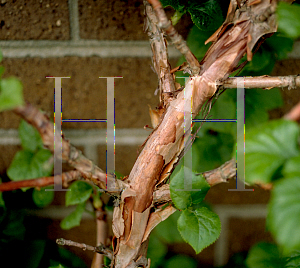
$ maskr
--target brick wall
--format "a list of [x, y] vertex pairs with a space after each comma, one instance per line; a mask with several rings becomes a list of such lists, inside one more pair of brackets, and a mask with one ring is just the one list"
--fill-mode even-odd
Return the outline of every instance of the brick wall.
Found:
[[[4, 57], [3, 64], [6, 70], [4, 77], [13, 75], [20, 78], [24, 86], [24, 98], [53, 116], [53, 96], [54, 80], [44, 78], [48, 76], [72, 76], [62, 81], [63, 118], [106, 118], [106, 81], [97, 77], [122, 76], [124, 79], [116, 79], [115, 87], [116, 109], [116, 169], [124, 175], [128, 174], [137, 156], [137, 150], [150, 132], [142, 127], [150, 123], [147, 104], [156, 107], [158, 100], [154, 94], [157, 84], [157, 77], [151, 69], [151, 53], [147, 39], [147, 35], [143, 33], [143, 2], [138, 0], [120, 1], [84, 1], [80, 0], [58, 1], [0, 1], [0, 46]], [[195, 257], [204, 263], [201, 267], [224, 264], [232, 253], [248, 249], [256, 242], [263, 239], [271, 241], [270, 235], [266, 233], [264, 223], [269, 192], [256, 188], [254, 192], [229, 192], [228, 189], [235, 188], [234, 182], [224, 185], [218, 185], [209, 192], [207, 199], [219, 214], [222, 222], [222, 233], [220, 239], [213, 245]], [[97, 163], [101, 168], [105, 168], [105, 123], [63, 123], [62, 130], [75, 146], [79, 146], [87, 156]], [[52, 205], [38, 214], [46, 224], [48, 232], [48, 238], [54, 240], [59, 236], [95, 245], [94, 231], [95, 227], [93, 220], [86, 215], [81, 226], [64, 233], [59, 227], [59, 221], [69, 213], [69, 209], [63, 206], [63, 197], [59, 193]], [[19, 118], [10, 112], [2, 112], [0, 116], [0, 174], [5, 172], [15, 153], [20, 147], [17, 131]], [[274, 74], [279, 75], [296, 74], [300, 72], [300, 46], [298, 42], [288, 60], [277, 63]], [[299, 100], [300, 96], [288, 92], [283, 95], [287, 105], [275, 114], [280, 116]], [[192, 22], [188, 19], [177, 29], [186, 37]], [[92, 254], [72, 249], [90, 265]], [[169, 52], [173, 64], [175, 64], [179, 56], [178, 52], [171, 46]], [[186, 253], [194, 255], [189, 247]]]

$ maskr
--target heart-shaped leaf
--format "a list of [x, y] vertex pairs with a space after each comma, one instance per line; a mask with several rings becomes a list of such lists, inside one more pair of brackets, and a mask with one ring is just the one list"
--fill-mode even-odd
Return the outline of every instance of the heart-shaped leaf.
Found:
[[[182, 167], [178, 173], [172, 178], [170, 185], [171, 198], [175, 205], [178, 209], [182, 210], [191, 206], [197, 204], [201, 203], [210, 187], [202, 175], [197, 175], [191, 170], [186, 167]], [[188, 180], [192, 181], [192, 191], [189, 189], [184, 189], [184, 180]]]
[[267, 224], [268, 227], [277, 242], [283, 249], [283, 253], [287, 255], [291, 254], [294, 250], [300, 250], [300, 182], [300, 177], [295, 177], [293, 178], [282, 179], [275, 183], [274, 184], [274, 188], [272, 192], [271, 198], [268, 209]]
[[22, 150], [16, 153], [12, 162], [10, 166], [7, 171], [7, 174], [12, 181], [18, 181], [26, 179], [30, 179], [47, 176], [51, 175], [52, 170], [53, 168], [53, 164], [49, 162], [49, 159], [52, 155], [50, 151], [44, 149], [40, 149], [37, 153], [33, 153], [27, 150]]
[[66, 217], [64, 218], [60, 224], [61, 228], [65, 230], [67, 230], [80, 225], [81, 218], [85, 208], [85, 203], [82, 203], [78, 204], [75, 211], [74, 211]]
[[192, 246], [197, 254], [201, 252], [205, 248], [211, 244], [216, 241], [220, 234], [221, 230], [221, 223], [218, 215], [213, 212], [206, 207], [202, 207], [193, 211], [187, 210], [189, 209], [184, 210], [178, 220], [178, 228], [184, 240]]
[[[247, 182], [252, 184], [259, 183], [270, 183], [274, 177], [277, 171], [282, 167], [286, 160], [299, 154], [299, 150], [297, 145], [297, 141], [299, 134], [299, 128], [295, 122], [284, 120], [274, 120], [261, 125], [258, 127], [252, 129], [245, 134], [245, 177]], [[244, 154], [244, 147], [238, 147], [238, 154]]]
[[248, 268], [277, 268], [284, 267], [284, 260], [280, 257], [280, 253], [278, 247], [274, 244], [269, 243], [261, 242], [252, 247], [249, 252], [247, 257], [246, 262]]
[[89, 184], [83, 181], [76, 181], [68, 188], [71, 190], [66, 193], [66, 206], [78, 204], [84, 202], [88, 200], [93, 190], [92, 186]]
[[12, 109], [23, 104], [24, 103], [23, 98], [23, 88], [21, 82], [15, 78], [12, 77], [10, 78], [0, 80], [0, 111], [2, 111]]

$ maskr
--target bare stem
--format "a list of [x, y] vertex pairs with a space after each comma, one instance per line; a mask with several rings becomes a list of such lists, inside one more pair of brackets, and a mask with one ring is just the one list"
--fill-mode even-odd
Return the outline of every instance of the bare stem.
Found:
[[59, 180], [63, 182], [64, 186], [65, 186], [72, 181], [75, 180], [79, 179], [81, 177], [81, 173], [79, 171], [73, 170], [72, 171], [66, 172], [60, 175], [58, 175], [50, 177], [43, 177], [36, 179], [17, 181], [3, 182], [5, 183], [0, 184], [0, 192], [17, 190], [18, 189], [26, 187], [43, 187], [51, 185], [53, 185], [55, 181]]
[[269, 89], [275, 87], [287, 87], [290, 89], [295, 89], [296, 87], [300, 87], [300, 76], [296, 75], [293, 75], [289, 76], [281, 76], [273, 77], [269, 76], [249, 77], [232, 77], [228, 78], [222, 82], [223, 81], [221, 81], [216, 84], [221, 85], [225, 88], [237, 88], [238, 84], [241, 80], [242, 78], [244, 88], [265, 88]]
[[216, 185], [220, 183], [226, 182], [230, 179], [231, 179], [235, 178], [236, 174], [236, 161], [235, 159], [231, 159], [219, 167], [213, 170], [202, 173], [202, 174], [210, 186], [212, 186]]
[[96, 247], [84, 244], [85, 243], [80, 243], [69, 240], [66, 240], [62, 238], [60, 238], [56, 240], [56, 242], [58, 245], [67, 246], [74, 246], [80, 248], [84, 250], [88, 250], [99, 253], [99, 254], [103, 254], [109, 258], [110, 259], [112, 259], [112, 251], [108, 248], [101, 244], [100, 245]]

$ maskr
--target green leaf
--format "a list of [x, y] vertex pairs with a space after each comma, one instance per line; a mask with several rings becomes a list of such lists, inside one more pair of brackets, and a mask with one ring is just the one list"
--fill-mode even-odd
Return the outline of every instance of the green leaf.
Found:
[[185, 13], [183, 10], [183, 12], [176, 10], [176, 12], [174, 14], [171, 18], [172, 25], [174, 26], [179, 22], [181, 18]]
[[0, 63], [2, 61], [3, 57], [2, 51], [0, 49]]
[[149, 241], [149, 243], [147, 253], [147, 257], [151, 259], [151, 267], [155, 267], [159, 265], [163, 260], [167, 252], [167, 246], [163, 243], [161, 241], [157, 236], [153, 235], [151, 235]]
[[162, 0], [160, 1], [163, 7], [171, 6], [172, 7], [176, 10], [181, 11], [185, 8], [185, 5], [182, 4], [180, 0]]
[[24, 101], [23, 100], [23, 88], [21, 82], [15, 78], [12, 77], [10, 78], [0, 80], [0, 111], [2, 111], [12, 109], [18, 106], [23, 105]]
[[19, 135], [22, 145], [23, 148], [29, 151], [34, 152], [39, 148], [43, 148], [43, 143], [40, 135], [38, 131], [32, 126], [25, 121], [23, 120], [21, 120], [21, 122], [19, 126]]
[[[297, 141], [299, 134], [299, 129], [296, 123], [284, 120], [274, 120], [261, 125], [245, 133], [245, 144], [246, 148], [245, 155], [245, 173], [246, 181], [251, 184], [260, 183], [269, 183], [276, 178], [277, 173], [280, 169], [286, 160], [299, 154], [299, 151], [297, 147]], [[244, 156], [244, 147], [239, 148], [237, 153]]]
[[294, 177], [296, 176], [300, 177], [300, 155], [293, 157], [287, 160], [283, 168], [282, 173], [285, 177]]
[[284, 261], [280, 256], [279, 250], [275, 244], [260, 242], [251, 248], [248, 254], [246, 261], [248, 268], [279, 268], [284, 267]]
[[288, 268], [299, 268], [300, 266], [300, 251], [297, 251], [291, 255], [292, 256], [288, 258], [287, 261], [286, 265], [283, 267]]
[[[186, 167], [182, 167], [178, 173], [172, 178], [170, 185], [170, 191], [172, 200], [178, 209], [183, 210], [195, 204], [201, 203], [204, 198], [210, 187], [202, 175], [197, 175]], [[186, 190], [182, 191], [184, 188], [184, 180], [192, 180], [192, 187], [194, 191]], [[196, 192], [195, 189], [200, 189]], [[184, 177], [186, 174], [188, 177]]]
[[194, 24], [200, 29], [206, 31], [212, 30], [216, 30], [218, 27], [222, 25], [223, 21], [223, 16], [221, 8], [218, 0], [208, 0], [204, 1], [200, 1], [202, 2], [194, 1], [189, 1], [189, 3], [188, 10], [191, 16], [191, 18]]
[[273, 235], [277, 243], [281, 246], [283, 250], [283, 254], [287, 255], [291, 254], [295, 250], [300, 250], [300, 191], [300, 177], [293, 177], [295, 178], [282, 179], [275, 183], [274, 184], [274, 188], [271, 195], [271, 198], [268, 209], [267, 224], [268, 228]]
[[193, 258], [183, 255], [177, 255], [169, 259], [168, 260], [164, 266], [164, 268], [184, 268], [182, 267], [191, 268], [196, 268], [197, 266], [197, 262]]
[[63, 268], [65, 267], [60, 264], [56, 266], [52, 266], [48, 268]]
[[159, 239], [166, 243], [171, 244], [184, 242], [177, 228], [177, 224], [176, 224], [181, 213], [178, 211], [176, 211], [164, 221], [160, 222], [157, 227], [154, 228], [153, 234]]
[[60, 225], [62, 229], [67, 230], [80, 225], [81, 218], [85, 208], [85, 203], [79, 203], [76, 208], [76, 210], [63, 219]]
[[218, 215], [213, 212], [204, 206], [193, 211], [187, 209], [183, 211], [178, 221], [178, 228], [184, 240], [192, 246], [197, 254], [201, 252], [205, 248], [216, 241], [220, 234], [221, 230], [221, 223]]
[[39, 190], [35, 188], [33, 191], [32, 196], [34, 202], [37, 206], [42, 208], [43, 207], [47, 206], [52, 203], [52, 202], [54, 198], [54, 191], [46, 191], [46, 189], [53, 189], [52, 185], [47, 187], [43, 187]]
[[17, 152], [10, 166], [7, 171], [7, 174], [12, 181], [18, 181], [26, 179], [30, 179], [47, 176], [51, 175], [52, 170], [53, 168], [53, 164], [49, 162], [49, 159], [52, 155], [50, 151], [44, 149], [40, 149], [36, 154], [26, 150], [22, 150]]
[[268, 111], [279, 107], [283, 105], [283, 101], [279, 89], [276, 88], [271, 90], [253, 89], [247, 89], [245, 93], [245, 115], [246, 131], [259, 124], [268, 121], [269, 117]]
[[0, 76], [2, 76], [3, 72], [4, 74], [5, 68], [3, 66], [0, 66]]
[[295, 4], [291, 5], [281, 1], [281, 3], [280, 1], [276, 10], [277, 15], [278, 27], [279, 31], [283, 33], [287, 36], [295, 39], [299, 37], [300, 37], [300, 16], [299, 18], [300, 10], [300, 6], [299, 4]]
[[76, 181], [68, 188], [71, 190], [66, 193], [66, 206], [73, 205], [77, 204], [82, 203], [88, 200], [93, 190], [93, 187], [89, 184], [83, 181]]

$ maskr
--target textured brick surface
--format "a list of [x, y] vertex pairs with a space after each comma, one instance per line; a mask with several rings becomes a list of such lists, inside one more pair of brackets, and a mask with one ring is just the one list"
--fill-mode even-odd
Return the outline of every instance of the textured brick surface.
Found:
[[[106, 79], [99, 79], [100, 76], [105, 77], [122, 76], [122, 79], [115, 79], [115, 103], [116, 115], [115, 119], [117, 128], [142, 128], [145, 124], [151, 125], [147, 104], [149, 104], [154, 108], [158, 103], [158, 97], [153, 95], [157, 85], [157, 79], [150, 67], [151, 63], [150, 59], [127, 58], [113, 59], [103, 59], [95, 57], [89, 58], [66, 57], [64, 58], [53, 58], [41, 59], [37, 58], [19, 59], [4, 59], [3, 64], [6, 69], [4, 77], [13, 75], [20, 78], [24, 86], [24, 92], [25, 100], [29, 101], [53, 116], [53, 103], [54, 79], [46, 79], [45, 76], [61, 76], [59, 77], [71, 76], [71, 79], [62, 79], [62, 100], [63, 118], [70, 119], [106, 118]], [[18, 121], [14, 115], [10, 112], [0, 113], [1, 128], [16, 128], [18, 125]], [[87, 128], [106, 127], [106, 123], [64, 123], [62, 128]]]
[[[138, 150], [138, 146], [118, 146], [118, 144], [116, 144], [115, 153], [115, 170], [125, 176], [129, 174], [133, 166], [138, 155], [137, 152]], [[106, 147], [105, 145], [101, 145], [99, 146], [98, 147], [98, 166], [105, 170], [106, 158]]]
[[[270, 113], [272, 117], [281, 117], [288, 112], [299, 102], [300, 98], [300, 88], [298, 87], [297, 89], [293, 89], [289, 90], [290, 89], [286, 88], [282, 90], [282, 94], [284, 101], [285, 105], [281, 108], [276, 109], [274, 110]], [[285, 60], [277, 62], [274, 69], [272, 73], [272, 75], [276, 76], [279, 75], [283, 76], [284, 75], [298, 75], [300, 72], [300, 60], [298, 59], [287, 59], [289, 60]]]
[[262, 189], [258, 187], [245, 187], [248, 188], [254, 189], [254, 191], [228, 191], [228, 189], [236, 189], [236, 184], [235, 180], [232, 180], [228, 183], [222, 183], [215, 186], [211, 188], [205, 198], [205, 200], [213, 204], [260, 204], [258, 203], [264, 204], [268, 202], [270, 196], [270, 192]]
[[69, 39], [69, 23], [68, 0], [53, 1], [49, 0], [44, 1], [26, 0], [10, 1], [1, 1], [0, 8], [0, 39], [11, 40], [45, 39], [52, 40], [64, 40]]
[[272, 238], [270, 233], [266, 232], [265, 227], [265, 219], [242, 219], [232, 218], [229, 222], [229, 239], [228, 244], [229, 256], [235, 253], [243, 251], [248, 251], [252, 246], [258, 242], [264, 240], [262, 241], [272, 242]]
[[[116, 1], [105, 1], [103, 0], [99, 1], [87, 0], [89, 1], [78, 0], [79, 8], [80, 37], [84, 39], [118, 40], [147, 40], [148, 36], [143, 32], [144, 18], [144, 8], [142, 0]], [[190, 17], [186, 15], [182, 19], [182, 23], [176, 26], [177, 30], [186, 38], [188, 32], [192, 25]], [[169, 17], [175, 12], [172, 8], [168, 7], [166, 10]]]

